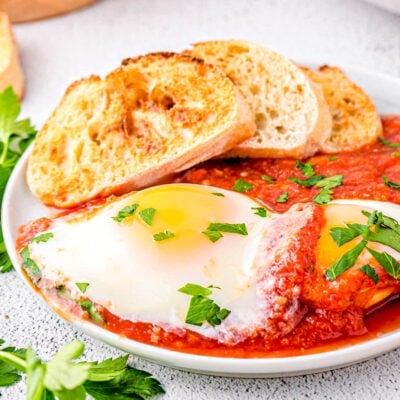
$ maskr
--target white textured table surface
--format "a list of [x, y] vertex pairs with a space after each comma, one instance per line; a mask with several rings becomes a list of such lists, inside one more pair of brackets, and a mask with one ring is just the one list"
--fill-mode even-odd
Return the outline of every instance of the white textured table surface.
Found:
[[[103, 75], [118, 65], [123, 58], [158, 50], [182, 50], [195, 41], [220, 38], [243, 38], [261, 43], [295, 60], [306, 60], [339, 65], [352, 65], [400, 77], [400, 17], [358, 0], [249, 0], [245, 1], [183, 0], [101, 0], [95, 5], [61, 17], [14, 26], [26, 77], [26, 94], [23, 104], [23, 114], [31, 118], [36, 127], [40, 127], [71, 81], [92, 73]], [[136, 366], [150, 372], [162, 382], [167, 393], [163, 398], [167, 400], [194, 399], [241, 399], [400, 399], [400, 353], [400, 349], [366, 362], [334, 371], [305, 376], [269, 379], [241, 379], [210, 377], [182, 372], [136, 359]], [[23, 347], [30, 343], [43, 358], [47, 358], [66, 342], [78, 337], [86, 343], [86, 359], [99, 359], [119, 355], [119, 351], [82, 334], [58, 318], [40, 301], [34, 297], [15, 272], [0, 275], [0, 334], [8, 343]], [[3, 399], [18, 400], [24, 398], [24, 384], [2, 391]]]

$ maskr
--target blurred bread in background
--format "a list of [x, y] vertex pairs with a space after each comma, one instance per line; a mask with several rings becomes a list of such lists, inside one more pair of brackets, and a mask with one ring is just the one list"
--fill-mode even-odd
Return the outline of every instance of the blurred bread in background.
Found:
[[19, 59], [18, 50], [12, 30], [11, 24], [8, 16], [6, 13], [0, 12], [0, 91], [11, 85], [20, 99], [23, 95], [24, 89], [24, 79]]
[[22, 22], [40, 19], [50, 17], [68, 12], [95, 2], [97, 0], [0, 0], [0, 11], [5, 12], [9, 15], [10, 20], [13, 22]]

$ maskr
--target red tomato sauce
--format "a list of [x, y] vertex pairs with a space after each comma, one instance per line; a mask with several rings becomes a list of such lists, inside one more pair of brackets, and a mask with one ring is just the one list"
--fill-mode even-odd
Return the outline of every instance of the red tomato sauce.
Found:
[[[236, 159], [232, 160], [215, 160], [206, 162], [189, 170], [177, 180], [185, 182], [210, 185], [228, 189], [232, 188], [238, 178], [254, 185], [246, 194], [259, 200], [272, 209], [279, 212], [285, 211], [295, 203], [312, 201], [320, 189], [304, 187], [288, 180], [289, 177], [295, 177], [303, 180], [306, 179], [299, 168], [296, 168], [296, 159]], [[384, 182], [382, 178], [385, 174], [388, 180], [400, 184], [400, 148], [395, 148], [377, 142], [355, 152], [341, 153], [333, 155], [317, 155], [301, 162], [309, 162], [314, 166], [315, 174], [328, 177], [340, 174], [344, 174], [343, 185], [333, 189], [333, 199], [371, 199], [381, 201], [387, 201], [400, 204], [400, 190], [389, 187]], [[385, 139], [400, 144], [400, 116], [382, 117]], [[284, 192], [288, 192], [288, 200], [284, 202], [277, 202], [276, 199]], [[269, 183], [262, 177], [266, 175], [276, 181]]]
[[[196, 354], [216, 356], [249, 358], [291, 356], [308, 354], [331, 350], [361, 342], [400, 328], [400, 299], [396, 298], [366, 316], [365, 311], [351, 306], [344, 311], [313, 310], [309, 309], [297, 326], [287, 335], [274, 338], [267, 338], [261, 334], [234, 346], [224, 345], [188, 330], [174, 333], [148, 323], [136, 322], [121, 319], [100, 305], [95, 306], [105, 321], [104, 328], [123, 336], [141, 342], [169, 349]], [[320, 189], [303, 187], [288, 180], [289, 176], [305, 179], [300, 169], [296, 167], [296, 160], [282, 159], [248, 159], [244, 160], [212, 160], [195, 167], [183, 174], [177, 181], [211, 185], [231, 190], [236, 180], [240, 178], [254, 185], [247, 193], [251, 197], [258, 199], [275, 211], [282, 212], [297, 202], [310, 202]], [[369, 199], [394, 202], [400, 204], [400, 190], [386, 185], [383, 180], [384, 174], [389, 181], [400, 183], [400, 158], [396, 148], [378, 142], [351, 153], [342, 153], [334, 155], [318, 155], [302, 161], [312, 164], [317, 175], [329, 176], [343, 174], [343, 184], [333, 189], [333, 199], [346, 198]], [[64, 317], [69, 312], [80, 318], [88, 319], [88, 315], [76, 306], [76, 301], [58, 297], [55, 290], [49, 290], [42, 287], [43, 295], [59, 306]], [[394, 143], [400, 143], [400, 116], [383, 117], [384, 139]], [[48, 220], [43, 220], [35, 225], [29, 226], [21, 231], [17, 247], [22, 247], [28, 238], [47, 228]], [[275, 201], [284, 192], [288, 192], [288, 199], [285, 203]], [[302, 233], [310, 238], [313, 233], [310, 227]], [[273, 184], [265, 181], [265, 175], [274, 179]], [[314, 223], [323, 224], [322, 220]]]

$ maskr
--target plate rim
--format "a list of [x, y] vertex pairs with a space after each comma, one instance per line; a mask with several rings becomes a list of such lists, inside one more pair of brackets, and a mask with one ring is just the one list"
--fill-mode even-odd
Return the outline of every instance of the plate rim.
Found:
[[[304, 355], [258, 358], [239, 358], [206, 356], [180, 352], [138, 342], [121, 336], [91, 322], [78, 319], [69, 320], [60, 315], [61, 309], [45, 300], [42, 295], [35, 290], [22, 270], [14, 246], [16, 232], [12, 229], [11, 216], [14, 205], [12, 201], [13, 195], [18, 185], [26, 185], [25, 172], [30, 151], [29, 148], [23, 155], [12, 172], [5, 190], [1, 211], [1, 219], [5, 246], [16, 271], [35, 296], [39, 297], [45, 304], [63, 320], [68, 322], [86, 334], [119, 349], [156, 363], [162, 365], [182, 370], [209, 375], [246, 378], [294, 376], [319, 372], [343, 367], [365, 361], [400, 347], [400, 329], [363, 342], [350, 345], [333, 350]], [[394, 92], [397, 85], [400, 93], [400, 79], [386, 74], [372, 72], [359, 67], [347, 66], [339, 66], [357, 83], [356, 77], [362, 75], [362, 80], [384, 81], [387, 86], [395, 85], [390, 89]], [[321, 63], [303, 63], [312, 67]], [[400, 99], [399, 101], [399, 115], [400, 113]], [[32, 195], [32, 201], [36, 200]]]

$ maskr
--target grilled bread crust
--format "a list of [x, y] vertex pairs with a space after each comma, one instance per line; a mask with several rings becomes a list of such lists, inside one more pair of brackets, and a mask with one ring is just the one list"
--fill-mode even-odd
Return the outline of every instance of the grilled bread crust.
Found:
[[97, 76], [92, 76], [73, 83], [67, 90], [63, 98], [36, 137], [28, 163], [27, 179], [30, 189], [44, 204], [60, 208], [76, 207], [90, 200], [115, 194], [120, 194], [156, 183], [170, 175], [225, 152], [254, 134], [255, 126], [251, 110], [238, 89], [222, 70], [189, 56], [170, 53], [154, 53], [123, 61], [122, 65], [103, 79]]
[[380, 117], [371, 99], [362, 89], [349, 79], [345, 73], [339, 68], [325, 65], [314, 70], [304, 67], [301, 68], [308, 76], [313, 81], [320, 85], [322, 88], [324, 96], [329, 106], [333, 121], [331, 134], [326, 141], [321, 144], [321, 152], [326, 153], [333, 153], [345, 151], [351, 152], [363, 146], [374, 142], [382, 133], [382, 126]]
[[331, 129], [331, 118], [327, 104], [318, 85], [313, 84], [297, 66], [283, 56], [261, 46], [244, 40], [218, 40], [197, 43], [183, 53], [200, 58], [223, 69], [241, 90], [246, 100], [252, 108], [257, 131], [254, 136], [228, 152], [225, 156], [252, 157], [282, 157], [305, 158], [315, 153], [327, 138]]

